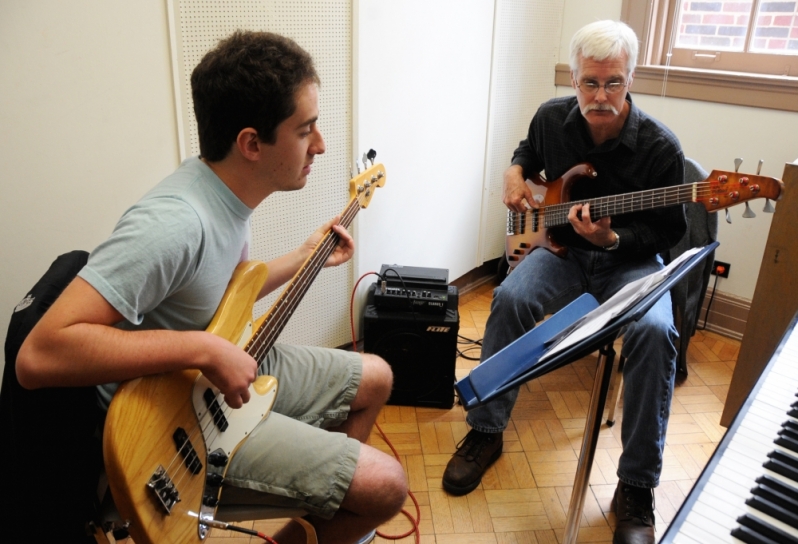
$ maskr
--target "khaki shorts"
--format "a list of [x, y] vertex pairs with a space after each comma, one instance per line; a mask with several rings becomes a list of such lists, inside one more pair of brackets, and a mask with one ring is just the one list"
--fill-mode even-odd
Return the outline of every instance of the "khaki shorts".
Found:
[[340, 425], [347, 417], [362, 377], [362, 359], [359, 353], [325, 348], [276, 345], [268, 354], [261, 366], [261, 372], [278, 378], [278, 392], [272, 412], [259, 424], [233, 457], [225, 477], [226, 483], [222, 496], [223, 504], [264, 504], [301, 508], [326, 519], [331, 518], [339, 508], [353, 478], [360, 450], [360, 442], [341, 433], [324, 430]]

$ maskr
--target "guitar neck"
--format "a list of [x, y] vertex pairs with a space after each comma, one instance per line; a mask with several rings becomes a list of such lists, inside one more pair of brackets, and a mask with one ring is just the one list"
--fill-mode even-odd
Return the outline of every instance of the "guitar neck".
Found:
[[[288, 322], [291, 316], [330, 256], [336, 248], [340, 238], [331, 228], [323, 237], [269, 310], [265, 319], [244, 349], [259, 362], [265, 354], [269, 351]], [[342, 213], [340, 224], [347, 229], [360, 209], [357, 198], [353, 198]]]
[[707, 192], [711, 186], [708, 181], [701, 182], [615, 195], [591, 199], [572, 201], [543, 207], [545, 221], [543, 225], [547, 228], [568, 224], [568, 215], [570, 208], [577, 204], [589, 204], [591, 220], [599, 218], [664, 207], [691, 202], [698, 202], [702, 191]]

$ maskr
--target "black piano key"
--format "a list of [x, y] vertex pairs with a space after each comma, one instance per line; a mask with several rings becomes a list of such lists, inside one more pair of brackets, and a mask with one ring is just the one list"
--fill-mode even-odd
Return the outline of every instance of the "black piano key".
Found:
[[748, 544], [798, 544], [798, 540], [782, 530], [764, 521], [745, 514], [737, 519], [740, 526], [732, 530], [731, 535], [740, 540]]
[[779, 434], [785, 436], [789, 437], [793, 439], [798, 439], [798, 430], [791, 428], [782, 423], [782, 427], [779, 431]]
[[798, 454], [798, 438], [794, 438], [783, 431], [779, 433], [779, 437], [774, 441], [774, 443]]
[[768, 454], [769, 460], [764, 463], [764, 467], [785, 477], [793, 481], [798, 482], [798, 461], [779, 451], [774, 450]]
[[798, 489], [789, 486], [777, 479], [765, 474], [756, 479], [756, 483], [760, 484], [774, 490], [776, 492], [787, 497], [798, 505]]
[[782, 423], [782, 430], [784, 430], [798, 435], [798, 423], [795, 422], [791, 420], [788, 420]]
[[745, 504], [778, 520], [794, 528], [798, 529], [798, 515], [787, 510], [774, 501], [770, 500], [772, 497], [763, 493], [762, 495], [757, 494], [745, 500]]

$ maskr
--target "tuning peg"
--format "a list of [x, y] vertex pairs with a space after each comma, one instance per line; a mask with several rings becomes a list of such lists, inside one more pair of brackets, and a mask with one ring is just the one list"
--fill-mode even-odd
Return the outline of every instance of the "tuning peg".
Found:
[[367, 167], [368, 159], [367, 154], [364, 152], [362, 156], [362, 162], [364, 166], [364, 168]]
[[369, 149], [368, 153], [367, 151], [367, 156], [370, 161], [371, 161], [372, 165], [374, 164], [374, 159], [376, 158], [377, 152], [373, 149]]
[[743, 161], [743, 159], [741, 158], [735, 158], [734, 160], [735, 168], [735, 172], [738, 172], [739, 168], [741, 165]]
[[356, 157], [355, 162], [355, 166], [358, 174], [362, 173], [361, 172], [361, 168], [359, 160]]
[[756, 217], [756, 214], [751, 210], [748, 202], [745, 202], [745, 210], [742, 215], [742, 217], [747, 218], [752, 218]]
[[758, 163], [758, 165], [756, 173], [758, 175], [760, 174], [761, 170], [764, 160], [760, 159]]
[[726, 219], [727, 223], [731, 224], [732, 222], [730, 214], [728, 207], [725, 211]]
[[763, 212], [768, 213], [774, 213], [775, 210], [770, 200], [766, 198], [765, 205], [763, 209]]

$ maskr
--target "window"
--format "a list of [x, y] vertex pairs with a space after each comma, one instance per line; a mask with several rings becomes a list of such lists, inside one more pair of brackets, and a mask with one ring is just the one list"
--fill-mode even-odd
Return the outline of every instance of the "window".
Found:
[[622, 19], [634, 29], [642, 42], [634, 87], [636, 92], [792, 111], [798, 111], [798, 0], [623, 0]]
[[726, 0], [700, 1], [682, 0], [669, 2], [666, 23], [654, 31], [664, 33], [660, 55], [655, 64], [789, 76], [798, 76], [798, 1], [757, 0], [753, 1]]

